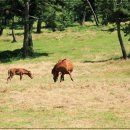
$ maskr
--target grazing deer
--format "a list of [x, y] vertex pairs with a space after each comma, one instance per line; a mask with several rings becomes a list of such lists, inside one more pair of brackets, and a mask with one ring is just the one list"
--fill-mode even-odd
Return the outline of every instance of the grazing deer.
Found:
[[70, 77], [73, 82], [73, 79], [71, 75], [71, 73], [73, 70], [73, 63], [68, 59], [62, 59], [64, 60], [59, 60], [57, 64], [56, 64], [52, 70], [53, 78], [53, 79], [55, 83], [58, 79], [59, 75], [59, 73], [61, 73], [60, 82], [63, 81], [64, 81], [64, 76], [65, 74], [69, 74]]
[[20, 76], [20, 80], [22, 80], [22, 77], [24, 74], [27, 75], [32, 79], [33, 78], [31, 72], [23, 68], [12, 68], [8, 70], [8, 73], [7, 84], [9, 79], [11, 82], [11, 78], [12, 79], [14, 75], [19, 75]]

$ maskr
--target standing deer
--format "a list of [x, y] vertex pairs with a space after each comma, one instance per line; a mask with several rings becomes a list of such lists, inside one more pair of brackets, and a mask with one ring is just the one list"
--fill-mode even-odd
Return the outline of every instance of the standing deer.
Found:
[[22, 80], [22, 77], [24, 74], [27, 75], [32, 79], [33, 78], [31, 72], [23, 68], [12, 68], [8, 70], [8, 73], [7, 84], [9, 79], [11, 82], [11, 78], [12, 79], [14, 75], [19, 75], [20, 76], [20, 80]]
[[71, 75], [71, 73], [73, 70], [73, 63], [68, 59], [62, 59], [64, 60], [59, 60], [57, 64], [56, 64], [52, 70], [53, 78], [53, 79], [55, 83], [58, 79], [60, 73], [61, 73], [60, 82], [63, 81], [64, 81], [64, 76], [65, 74], [69, 74], [70, 77], [73, 82], [73, 79]]

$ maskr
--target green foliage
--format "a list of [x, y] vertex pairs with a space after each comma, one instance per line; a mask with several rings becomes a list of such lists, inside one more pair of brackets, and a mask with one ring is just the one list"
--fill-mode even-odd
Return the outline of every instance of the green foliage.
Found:
[[108, 22], [109, 17], [111, 20], [111, 16], [114, 9], [114, 1], [112, 0], [106, 0], [108, 1], [104, 0], [101, 0], [96, 2], [97, 4], [97, 12], [100, 17], [101, 21], [101, 22], [103, 25], [107, 25], [109, 21]]
[[[92, 13], [89, 6], [88, 7], [88, 2], [87, 4], [86, 0], [82, 0], [75, 2], [74, 8], [75, 18], [76, 21], [81, 22], [83, 18], [84, 13], [86, 12], [86, 18], [85, 16], [86, 21], [92, 20], [91, 19]], [[90, 2], [94, 10], [95, 10], [95, 2], [96, 1], [92, 0]]]
[[[101, 0], [101, 1], [96, 3], [98, 3], [98, 12], [100, 15], [101, 20], [102, 18], [102, 24], [107, 25], [109, 23], [124, 22], [126, 22], [130, 20], [130, 2], [126, 1], [118, 1], [112, 0], [106, 1]], [[125, 35], [129, 35], [130, 33], [130, 31], [129, 24], [125, 24], [125, 26], [123, 26], [123, 30], [125, 34]]]
[[74, 17], [72, 9], [71, 11], [71, 7], [70, 3], [61, 2], [63, 3], [56, 1], [58, 2], [54, 1], [56, 2], [55, 4], [57, 5], [51, 5], [48, 3], [45, 4], [46, 6], [44, 10], [43, 19], [43, 20], [46, 24], [46, 27], [50, 28], [54, 31], [58, 30], [61, 31], [65, 29], [65, 28], [69, 26], [74, 22]]
[[53, 31], [60, 30], [58, 31], [63, 31], [64, 29], [72, 24], [73, 20], [73, 16], [71, 14], [67, 14], [69, 13], [65, 11], [61, 12], [54, 12], [54, 14], [51, 14], [49, 18], [48, 16], [48, 19], [44, 22], [46, 22], [47, 27], [52, 28]]
[[125, 23], [125, 28], [123, 28], [123, 30], [125, 34], [125, 36], [130, 35], [130, 23], [126, 24]]
[[112, 20], [111, 18], [112, 22], [116, 22], [118, 20], [123, 21], [123, 20], [128, 18], [129, 16], [130, 18], [130, 13], [128, 7], [127, 9], [125, 5], [127, 4], [126, 3], [116, 6], [112, 15]]
[[102, 1], [102, 3], [99, 3], [99, 8], [98, 8], [100, 15], [101, 13], [102, 23], [104, 24], [108, 24], [106, 23], [111, 22], [113, 23], [117, 21], [121, 21], [120, 22], [124, 20], [125, 19], [129, 18], [130, 16], [130, 3], [128, 2], [117, 3], [116, 1], [112, 0], [108, 1]]

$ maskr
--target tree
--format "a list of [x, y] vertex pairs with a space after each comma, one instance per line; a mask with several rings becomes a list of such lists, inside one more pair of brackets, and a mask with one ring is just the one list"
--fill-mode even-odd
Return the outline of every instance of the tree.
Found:
[[16, 39], [16, 37], [14, 31], [14, 25], [15, 27], [14, 22], [14, 16], [12, 19], [12, 28], [11, 26], [12, 32], [12, 36], [13, 38], [12, 42], [15, 43], [13, 42], [17, 42]]
[[75, 11], [74, 9], [75, 17], [75, 21], [79, 22], [80, 25], [84, 25], [84, 24], [86, 20], [90, 20], [91, 15], [90, 10], [87, 5], [86, 1], [82, 0], [78, 1], [77, 1], [74, 6]]
[[44, 0], [38, 0], [36, 1], [37, 3], [36, 13], [37, 19], [37, 28], [36, 32], [39, 33], [41, 33], [42, 24], [43, 20], [43, 16], [44, 12], [45, 4], [47, 0], [42, 1]]
[[0, 15], [0, 36], [2, 36], [3, 32], [3, 31], [5, 27], [6, 22], [5, 18], [4, 14], [5, 16], [5, 8], [6, 4], [5, 1], [0, 1], [0, 7], [1, 5], [0, 12], [1, 12]]
[[37, 24], [37, 33], [41, 33], [42, 20], [40, 19], [38, 19]]
[[45, 26], [48, 28], [50, 28], [54, 31], [58, 30], [62, 31], [63, 30], [67, 27], [71, 25], [74, 21], [73, 7], [72, 6], [74, 5], [71, 5], [71, 1], [52, 0], [37, 0], [37, 10], [36, 14], [37, 12], [38, 22], [37, 31], [41, 28], [40, 25], [42, 21], [45, 22]]
[[98, 26], [98, 19], [96, 13], [94, 11], [93, 7], [92, 7], [90, 2], [88, 1], [90, 0], [86, 0], [88, 4], [91, 9], [92, 12], [97, 26]]
[[117, 32], [119, 41], [121, 48], [123, 56], [124, 59], [128, 58], [127, 57], [126, 51], [122, 38], [120, 30], [120, 24], [121, 22], [117, 20], [116, 24], [117, 26]]
[[2, 7], [0, 11], [1, 11], [1, 24], [0, 31], [0, 35], [2, 35], [3, 31], [3, 30], [5, 27], [9, 27], [12, 31], [12, 35], [13, 39], [12, 42], [16, 42], [16, 39], [14, 31], [15, 26], [14, 25], [14, 19], [15, 15], [13, 5], [13, 0], [4, 0], [6, 1], [2, 1], [0, 4], [2, 4]]
[[130, 20], [130, 16], [128, 8], [125, 8], [129, 6], [126, 6], [126, 3], [122, 3], [122, 2], [118, 5], [115, 6], [118, 7], [114, 10], [113, 15], [113, 22], [115, 22], [117, 26], [117, 31], [118, 37], [122, 52], [124, 60], [125, 58], [126, 60], [127, 56], [125, 48], [121, 34], [120, 30], [122, 29], [120, 29], [121, 23], [121, 22], [125, 22], [129, 20]]
[[95, 12], [95, 4], [96, 4], [95, 0], [90, 0], [92, 1], [86, 0], [80, 0], [76, 1], [74, 6], [75, 10], [76, 20], [81, 24], [79, 25], [84, 25], [85, 21], [91, 20], [91, 16], [93, 15], [94, 16], [94, 20], [95, 20], [97, 27], [98, 25], [98, 20], [97, 16]]
[[36, 1], [34, 0], [24, 0], [24, 8], [25, 6], [24, 13], [24, 33], [23, 48], [23, 55], [24, 57], [31, 56], [32, 56], [34, 52], [33, 49], [33, 45], [32, 34], [32, 30], [34, 22], [34, 18], [36, 9]]
[[25, 9], [24, 12], [24, 16], [25, 14], [24, 19], [25, 17], [24, 21], [25, 19], [24, 23], [25, 21], [24, 26], [24, 35], [23, 48], [23, 53], [24, 57], [28, 56], [29, 54], [30, 49], [29, 42], [29, 0], [24, 0]]
[[[113, 0], [105, 2], [106, 6], [104, 6], [104, 9], [107, 11], [104, 11], [102, 16], [104, 17], [106, 18], [104, 18], [106, 22], [115, 23], [117, 28], [116, 27], [117, 31], [117, 34], [121, 49], [122, 53], [124, 59], [127, 59], [127, 55], [125, 47], [123, 41], [121, 33], [121, 23], [124, 22], [129, 21], [130, 19], [130, 3], [128, 2], [119, 1], [117, 2]], [[103, 8], [102, 9], [103, 11]]]

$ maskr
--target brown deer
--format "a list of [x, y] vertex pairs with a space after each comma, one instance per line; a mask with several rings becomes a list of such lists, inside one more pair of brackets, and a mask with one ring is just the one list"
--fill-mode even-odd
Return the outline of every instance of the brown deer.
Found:
[[8, 73], [7, 84], [9, 79], [11, 82], [11, 78], [12, 79], [14, 75], [19, 75], [20, 76], [20, 80], [22, 80], [22, 77], [24, 74], [27, 75], [32, 79], [33, 78], [31, 72], [23, 68], [12, 68], [8, 70]]
[[69, 74], [70, 77], [73, 82], [73, 79], [71, 75], [71, 73], [73, 70], [73, 63], [68, 59], [62, 59], [64, 60], [59, 60], [57, 64], [56, 64], [52, 70], [53, 78], [53, 79], [55, 83], [58, 79], [60, 73], [61, 73], [60, 82], [63, 81], [64, 81], [64, 76], [65, 74]]

